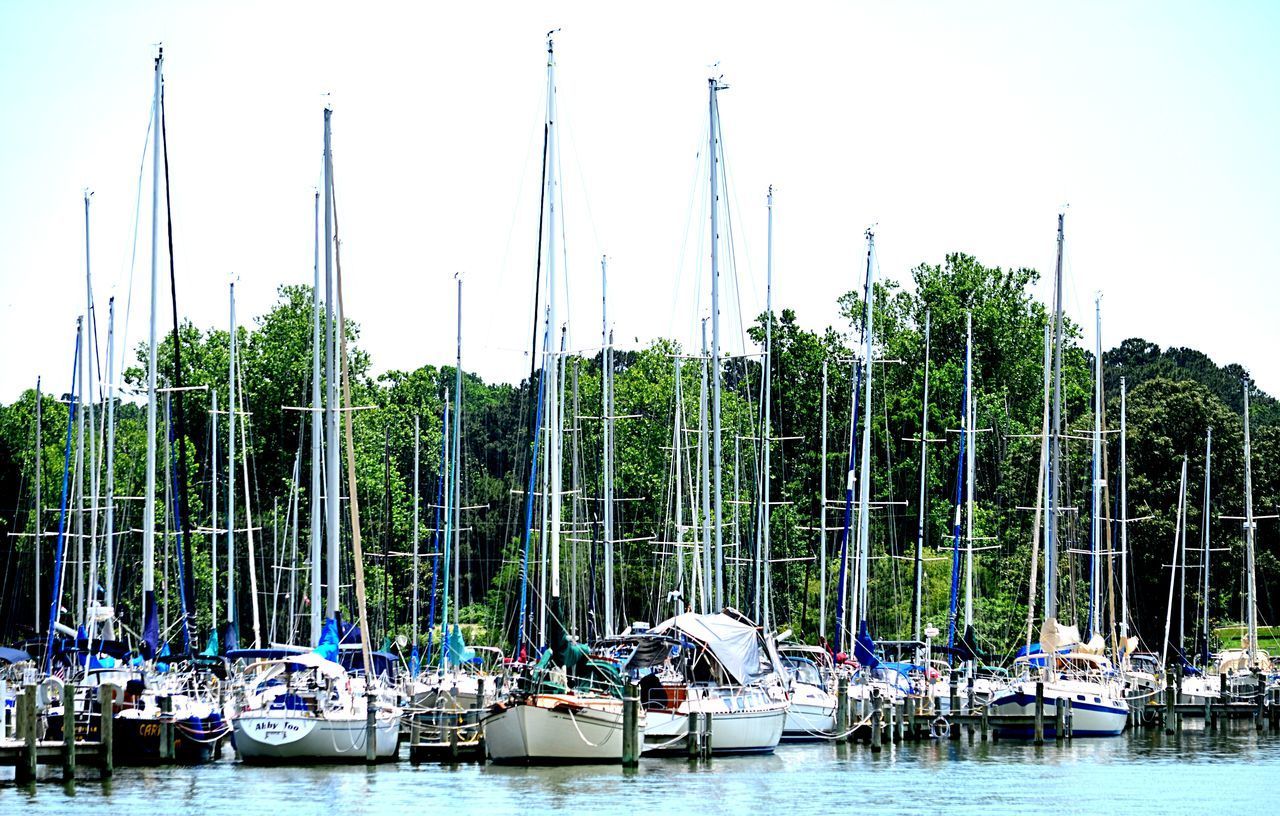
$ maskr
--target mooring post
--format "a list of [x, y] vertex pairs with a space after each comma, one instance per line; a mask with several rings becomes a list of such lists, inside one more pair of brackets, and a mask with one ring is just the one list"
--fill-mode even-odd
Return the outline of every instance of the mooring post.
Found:
[[1166, 735], [1171, 735], [1175, 733], [1176, 724], [1175, 715], [1175, 705], [1176, 697], [1175, 680], [1171, 674], [1167, 682], [1165, 692], [1164, 729]]
[[904, 702], [906, 718], [906, 739], [910, 741], [915, 741], [917, 737], [916, 725], [917, 698], [909, 695]]
[[847, 676], [842, 675], [837, 679], [836, 706], [836, 739], [843, 739], [849, 727], [848, 712], [849, 685]]
[[1066, 736], [1068, 740], [1073, 739], [1074, 735], [1073, 730], [1073, 701], [1069, 698], [1065, 700], [1065, 726]]
[[1256, 709], [1254, 714], [1255, 728], [1260, 733], [1263, 729], [1264, 697], [1266, 682], [1266, 678], [1262, 673], [1255, 672], [1254, 677], [1256, 684], [1255, 701]]
[[982, 706], [980, 714], [980, 732], [982, 741], [987, 742], [989, 735], [989, 710], [990, 702], [988, 698], [988, 702]]
[[377, 739], [374, 701], [375, 697], [372, 691], [366, 690], [365, 696], [366, 708], [365, 735], [365, 762], [371, 764], [376, 761], [376, 743]]
[[701, 720], [700, 713], [695, 709], [691, 707], [688, 714], [687, 737], [687, 749], [688, 759], [693, 760], [697, 760], [700, 754], [699, 735]]
[[16, 736], [24, 744], [18, 763], [15, 767], [15, 781], [19, 784], [35, 782], [36, 764], [36, 748], [34, 719], [35, 699], [34, 685], [27, 683], [26, 690], [17, 694], [16, 705]]
[[953, 716], [961, 713], [958, 692], [958, 679], [954, 673], [949, 674], [949, 690], [950, 694], [949, 705], [949, 713]]
[[882, 700], [879, 689], [873, 689], [871, 700], [872, 709], [871, 714], [870, 747], [873, 753], [879, 753], [882, 749], [882, 735], [883, 715]]
[[1067, 701], [1061, 697], [1057, 697], [1054, 701], [1054, 717], [1055, 741], [1060, 742], [1064, 741], [1066, 737], [1066, 705]]
[[905, 736], [905, 707], [906, 705], [905, 700], [895, 704], [894, 719], [894, 743], [901, 743]]
[[711, 760], [713, 753], [713, 715], [710, 710], [704, 713], [704, 726], [702, 744], [702, 754], [704, 759]]
[[638, 718], [639, 690], [637, 684], [628, 681], [624, 686], [623, 703], [623, 723], [622, 762], [623, 768], [633, 768], [638, 765], [639, 753], [637, 749], [638, 737]]
[[1037, 681], [1035, 688], [1034, 729], [1034, 744], [1040, 746], [1044, 744], [1044, 685], [1043, 681]]
[[482, 742], [484, 731], [483, 727], [484, 713], [487, 707], [486, 702], [486, 682], [484, 677], [479, 677], [477, 683], [477, 702], [478, 708], [475, 713], [476, 721], [476, 732], [477, 740]]
[[[227, 722], [225, 710], [225, 682], [217, 681], [218, 699], [218, 714], [223, 717], [223, 721]], [[219, 739], [214, 743], [213, 750], [213, 759], [220, 760], [222, 756], [222, 748], [223, 740]]]
[[62, 692], [62, 701], [64, 713], [63, 722], [62, 771], [64, 781], [71, 781], [75, 780], [76, 761], [76, 686], [73, 682], [64, 686]]
[[100, 772], [102, 779], [110, 778], [114, 772], [113, 743], [115, 698], [117, 697], [118, 687], [112, 684], [105, 684], [98, 687], [98, 696], [100, 715], [99, 737], [100, 743]]
[[462, 720], [462, 716], [455, 716], [454, 721], [448, 731], [448, 739], [450, 762], [456, 764], [459, 759], [459, 745], [460, 731]]

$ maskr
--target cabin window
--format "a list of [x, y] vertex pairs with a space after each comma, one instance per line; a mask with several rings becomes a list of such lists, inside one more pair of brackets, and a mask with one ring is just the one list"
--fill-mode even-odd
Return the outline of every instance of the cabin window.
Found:
[[1084, 695], [1077, 695], [1077, 700], [1080, 701], [1085, 701], [1085, 699], [1086, 699]]

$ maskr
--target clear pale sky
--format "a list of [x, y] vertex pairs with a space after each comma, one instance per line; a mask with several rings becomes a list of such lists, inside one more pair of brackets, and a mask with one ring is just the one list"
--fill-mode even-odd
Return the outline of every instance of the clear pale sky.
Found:
[[[1091, 332], [1093, 293], [1103, 291], [1104, 346], [1138, 335], [1163, 345], [1187, 345], [1250, 369], [1262, 389], [1280, 394], [1276, 225], [1280, 222], [1280, 4], [1270, 3], [517, 3], [10, 3], [0, 8], [0, 400], [9, 401], [43, 374], [50, 391], [68, 388], [75, 317], [85, 309], [82, 189], [94, 189], [92, 262], [103, 337], [107, 296], [128, 300], [133, 217], [150, 105], [154, 43], [164, 42], [179, 308], [200, 327], [227, 324], [226, 282], [237, 275], [238, 315], [244, 325], [270, 307], [277, 284], [311, 281], [313, 190], [319, 179], [323, 105], [333, 103], [335, 170], [348, 307], [379, 370], [450, 362], [454, 352], [453, 275], [465, 272], [464, 365], [493, 380], [527, 374], [547, 30], [556, 27], [570, 347], [600, 346], [600, 255], [610, 257], [610, 320], [623, 347], [666, 334], [692, 344], [707, 303], [706, 186], [699, 163], [706, 134], [707, 78], [714, 69], [732, 86], [721, 97], [737, 264], [728, 277], [728, 352], [742, 347], [736, 311], [754, 315], [764, 307], [765, 189], [776, 185], [775, 305], [796, 308], [802, 323], [817, 329], [837, 321], [834, 299], [860, 281], [865, 227], [876, 222], [881, 272], [902, 281], [912, 266], [958, 249], [991, 264], [1053, 269], [1055, 213], [1067, 203], [1067, 310]], [[148, 164], [128, 327], [129, 347], [145, 338], [150, 247]]]

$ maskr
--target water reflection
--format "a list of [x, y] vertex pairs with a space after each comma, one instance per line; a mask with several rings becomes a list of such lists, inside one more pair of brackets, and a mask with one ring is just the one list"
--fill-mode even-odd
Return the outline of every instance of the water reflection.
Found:
[[244, 766], [229, 759], [205, 767], [119, 768], [113, 781], [103, 784], [87, 776], [77, 785], [38, 784], [34, 789], [0, 783], [0, 813], [63, 814], [148, 813], [254, 814], [364, 812], [535, 813], [573, 809], [589, 816], [667, 811], [698, 816], [754, 810], [771, 803], [771, 810], [877, 808], [896, 813], [990, 813], [1017, 810], [1054, 813], [1207, 811], [1252, 804], [1280, 770], [1280, 736], [1256, 733], [1249, 723], [1236, 723], [1223, 734], [1191, 725], [1175, 736], [1153, 729], [1113, 739], [1082, 739], [1037, 747], [1025, 742], [948, 740], [888, 745], [877, 755], [862, 745], [813, 744], [783, 747], [773, 756], [726, 758], [695, 764], [681, 759], [644, 760], [636, 770], [588, 766], [539, 768], [463, 765], [454, 767], [397, 765], [270, 768]]

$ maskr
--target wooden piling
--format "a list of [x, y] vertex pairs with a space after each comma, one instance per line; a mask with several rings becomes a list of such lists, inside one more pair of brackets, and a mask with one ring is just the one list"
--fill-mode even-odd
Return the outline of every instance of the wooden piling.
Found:
[[916, 720], [917, 698], [908, 696], [905, 701], [906, 717], [906, 739], [910, 741], [915, 741], [917, 737], [917, 725]]
[[849, 697], [848, 678], [842, 675], [837, 679], [836, 729], [837, 739], [843, 739], [849, 728], [849, 711], [848, 707]]
[[1074, 734], [1073, 719], [1073, 701], [1069, 698], [1065, 700], [1064, 713], [1064, 724], [1067, 740], [1073, 739]]
[[702, 737], [702, 755], [704, 759], [711, 759], [713, 752], [713, 716], [712, 712], [708, 711], [703, 714], [704, 720], [704, 725]]
[[699, 757], [700, 752], [699, 735], [701, 720], [700, 713], [691, 707], [688, 714], [687, 737], [687, 751], [688, 759], [696, 761]]
[[984, 742], [988, 741], [989, 735], [989, 701], [982, 706], [980, 714], [980, 730], [981, 740]]
[[74, 683], [65, 684], [62, 690], [63, 722], [62, 769], [63, 781], [74, 781], [76, 770], [76, 687]]
[[874, 689], [872, 693], [871, 734], [871, 739], [870, 748], [873, 753], [879, 753], [882, 749], [882, 737], [883, 715], [882, 699], [878, 689]]
[[1066, 737], [1066, 700], [1058, 696], [1054, 701], [1054, 711], [1055, 741], [1060, 743], [1064, 741]]
[[639, 758], [638, 741], [638, 723], [639, 691], [638, 686], [631, 682], [627, 682], [624, 687], [623, 702], [623, 727], [622, 764], [624, 768], [633, 768], [637, 766]]
[[114, 726], [114, 704], [119, 691], [117, 686], [110, 684], [105, 684], [98, 687], [98, 695], [100, 714], [99, 739], [101, 744], [99, 757], [100, 773], [103, 779], [110, 778], [114, 772], [114, 746], [113, 742]]
[[[376, 761], [376, 722], [374, 702], [375, 696], [372, 691], [367, 690], [365, 694], [366, 710], [365, 733], [365, 762], [370, 765]], [[455, 741], [451, 747], [456, 753], [456, 729], [452, 733]]]
[[36, 721], [36, 693], [34, 684], [27, 684], [24, 691], [18, 697], [18, 724], [19, 737], [23, 743], [23, 750], [18, 764], [15, 769], [15, 781], [20, 784], [35, 782], [38, 757], [37, 752], [38, 747]]
[[1175, 711], [1176, 697], [1175, 682], [1171, 674], [1167, 682], [1165, 691], [1164, 730], [1166, 735], [1174, 735], [1176, 726], [1176, 715]]
[[1044, 744], [1044, 685], [1043, 681], [1037, 681], [1035, 688], [1034, 729], [1034, 744], [1040, 746]]

